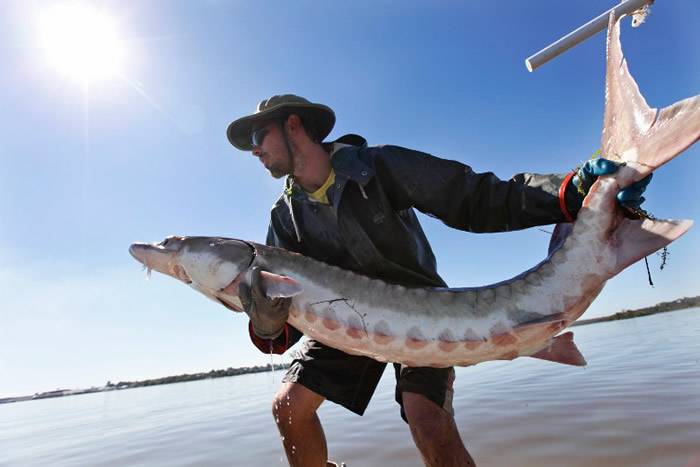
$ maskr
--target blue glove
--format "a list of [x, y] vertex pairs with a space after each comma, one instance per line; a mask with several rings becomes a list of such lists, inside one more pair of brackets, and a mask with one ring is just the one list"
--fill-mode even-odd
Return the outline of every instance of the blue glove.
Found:
[[[618, 163], [602, 158], [595, 158], [587, 161], [581, 166], [572, 180], [573, 184], [577, 187], [578, 191], [585, 196], [599, 176], [613, 174], [619, 169], [620, 165]], [[637, 211], [645, 200], [642, 195], [652, 178], [653, 173], [648, 176], [626, 187], [618, 192], [617, 199], [620, 205], [632, 211]]]

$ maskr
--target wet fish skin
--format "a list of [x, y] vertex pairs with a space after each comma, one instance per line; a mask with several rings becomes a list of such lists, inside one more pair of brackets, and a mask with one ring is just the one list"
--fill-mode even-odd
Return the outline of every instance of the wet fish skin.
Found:
[[262, 277], [269, 297], [292, 296], [293, 300], [288, 322], [306, 335], [346, 352], [413, 366], [469, 366], [483, 361], [531, 356], [573, 365], [586, 364], [572, 340], [572, 333], [556, 335], [581, 316], [609, 280], [632, 263], [674, 241], [693, 225], [689, 220], [631, 220], [622, 215], [614, 198], [619, 190], [640, 179], [677, 155], [700, 138], [700, 95], [687, 99], [661, 110], [649, 108], [627, 68], [619, 42], [619, 23], [611, 16], [607, 43], [606, 104], [602, 142], [603, 156], [626, 164], [615, 174], [599, 178], [586, 197], [574, 224], [557, 225], [547, 258], [533, 268], [510, 280], [484, 287], [453, 289], [409, 288], [356, 274], [288, 251], [239, 240], [209, 237], [172, 237], [158, 244], [133, 244], [129, 251], [148, 268], [173, 276], [234, 311], [242, 311], [237, 289], [241, 276], [254, 264], [267, 271]]

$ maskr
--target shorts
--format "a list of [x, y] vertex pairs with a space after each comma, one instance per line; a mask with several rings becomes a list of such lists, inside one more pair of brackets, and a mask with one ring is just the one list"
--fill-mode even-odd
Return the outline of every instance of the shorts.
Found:
[[[300, 384], [329, 400], [342, 406], [359, 415], [364, 413], [368, 405], [387, 363], [379, 362], [368, 357], [351, 355], [325, 345], [310, 338], [302, 344], [282, 381]], [[454, 368], [409, 367], [394, 364], [397, 382], [395, 392], [395, 399], [401, 406], [401, 416], [406, 421], [402, 400], [403, 391], [421, 394], [440, 407], [452, 414], [452, 399], [454, 375]]]

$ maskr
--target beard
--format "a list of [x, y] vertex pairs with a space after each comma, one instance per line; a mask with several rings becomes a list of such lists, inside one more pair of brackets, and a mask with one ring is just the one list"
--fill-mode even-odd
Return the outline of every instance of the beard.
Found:
[[291, 171], [289, 165], [286, 161], [277, 161], [271, 163], [267, 169], [272, 177], [276, 179], [279, 179], [291, 174]]
[[290, 174], [288, 172], [287, 170], [283, 170], [279, 168], [273, 167], [271, 167], [268, 169], [271, 176], [276, 179], [280, 179]]
[[295, 144], [291, 143], [293, 158], [294, 158], [294, 169], [293, 169], [292, 165], [288, 159], [272, 161], [268, 169], [272, 178], [279, 179], [289, 175], [293, 175], [294, 170], [299, 168], [304, 166], [304, 157], [298, 157], [299, 152]]
[[[290, 174], [290, 170], [288, 162], [286, 161], [273, 158], [268, 152], [260, 156], [261, 162], [263, 162], [263, 165], [273, 178], [278, 179]], [[267, 163], [263, 161], [267, 159]]]

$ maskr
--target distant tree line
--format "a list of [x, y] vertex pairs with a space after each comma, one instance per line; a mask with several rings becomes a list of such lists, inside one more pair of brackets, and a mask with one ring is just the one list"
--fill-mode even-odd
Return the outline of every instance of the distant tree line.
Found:
[[624, 310], [609, 316], [584, 320], [579, 320], [571, 324], [571, 326], [590, 324], [600, 322], [628, 319], [650, 315], [658, 313], [668, 312], [687, 308], [700, 307], [700, 296], [694, 297], [686, 297], [667, 302], [662, 302], [652, 306], [631, 310]]
[[[268, 365], [234, 368], [230, 367], [226, 369], [214, 370], [207, 372], [191, 374], [184, 374], [140, 381], [121, 381], [115, 384], [109, 380], [105, 386], [106, 389], [124, 389], [137, 387], [150, 386], [207, 379], [233, 376], [245, 374], [256, 373], [271, 371], [272, 367], [269, 363]], [[274, 369], [287, 369], [289, 364], [274, 365]]]

